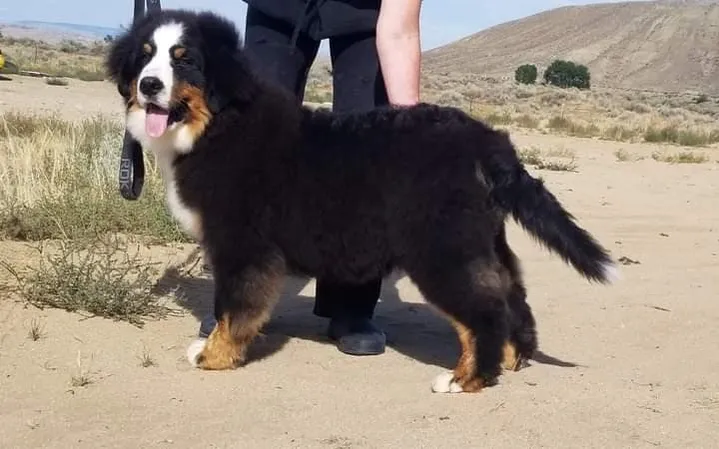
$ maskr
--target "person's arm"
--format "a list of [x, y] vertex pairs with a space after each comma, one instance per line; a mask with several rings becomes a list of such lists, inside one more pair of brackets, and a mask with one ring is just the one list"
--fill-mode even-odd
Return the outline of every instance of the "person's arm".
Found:
[[376, 33], [376, 44], [385, 83], [390, 103], [397, 105], [409, 105], [418, 103], [419, 97], [421, 50], [419, 25], [421, 0], [386, 0], [381, 3]]

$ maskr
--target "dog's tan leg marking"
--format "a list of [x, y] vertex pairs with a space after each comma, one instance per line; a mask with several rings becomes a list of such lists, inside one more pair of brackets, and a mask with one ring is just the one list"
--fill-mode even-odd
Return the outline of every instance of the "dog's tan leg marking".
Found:
[[454, 370], [454, 379], [461, 387], [463, 392], [476, 392], [480, 390], [484, 387], [483, 381], [476, 376], [476, 358], [477, 343], [476, 338], [471, 330], [456, 320], [452, 320], [452, 324], [458, 335], [461, 347], [461, 354], [457, 364]]
[[503, 347], [503, 357], [502, 366], [505, 370], [510, 371], [518, 371], [521, 366], [522, 362], [522, 358], [518, 354], [517, 350], [515, 346], [511, 341], [507, 340]]
[[461, 353], [454, 371], [441, 374], [434, 379], [432, 389], [435, 392], [451, 393], [468, 392], [478, 392], [485, 386], [483, 380], [476, 376], [476, 355], [477, 343], [476, 338], [471, 330], [451, 317], [447, 317], [457, 333], [461, 349]]
[[198, 367], [208, 370], [219, 370], [234, 369], [241, 363], [244, 358], [244, 349], [230, 331], [229, 315], [225, 314], [218, 322], [215, 328], [208, 338], [202, 351], [197, 358], [197, 363]]
[[[269, 319], [273, 308], [280, 296], [283, 284], [285, 271], [284, 262], [278, 259], [274, 261], [262, 270], [248, 269], [242, 276], [243, 281], [237, 291], [228, 293], [233, 295], [235, 301], [241, 301], [245, 304], [243, 308], [233, 312], [224, 313], [197, 356], [188, 352], [188, 358], [199, 368], [209, 370], [222, 370], [233, 369], [241, 365], [245, 360], [248, 348], [261, 329]], [[232, 303], [228, 303], [228, 307], [232, 307]]]

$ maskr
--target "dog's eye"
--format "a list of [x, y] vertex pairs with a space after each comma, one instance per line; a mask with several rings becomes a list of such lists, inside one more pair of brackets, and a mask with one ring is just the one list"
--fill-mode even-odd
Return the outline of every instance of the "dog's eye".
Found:
[[153, 50], [153, 48], [151, 44], [149, 43], [144, 43], [143, 48], [143, 52], [145, 55], [149, 55], [152, 54]]
[[178, 46], [172, 49], [172, 55], [173, 59], [181, 59], [185, 56], [187, 51], [185, 47], [179, 46]]

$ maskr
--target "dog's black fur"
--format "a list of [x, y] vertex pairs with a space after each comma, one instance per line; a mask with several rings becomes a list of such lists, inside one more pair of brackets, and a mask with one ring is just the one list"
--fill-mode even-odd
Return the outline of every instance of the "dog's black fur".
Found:
[[[423, 104], [410, 107], [391, 107], [364, 113], [342, 115], [303, 108], [293, 97], [255, 76], [240, 47], [240, 37], [231, 23], [210, 13], [164, 11], [141, 21], [115, 42], [108, 60], [109, 71], [125, 99], [144, 62], [139, 49], [157, 25], [173, 19], [186, 25], [186, 44], [194, 58], [183, 80], [202, 88], [213, 115], [209, 124], [197, 138], [191, 152], [176, 156], [173, 167], [181, 200], [202, 217], [202, 244], [210, 259], [216, 284], [215, 313], [219, 323], [198, 361], [203, 368], [229, 368], [242, 361], [245, 348], [268, 315], [285, 273], [360, 283], [398, 269], [405, 271], [429, 302], [450, 318], [459, 332], [464, 350], [454, 378], [467, 391], [477, 390], [493, 381], [500, 373], [505, 341], [514, 344], [520, 357], [530, 357], [537, 346], [534, 318], [526, 301], [519, 263], [506, 241], [505, 218], [511, 214], [528, 232], [592, 281], [606, 282], [611, 257], [589, 234], [574, 223], [572, 217], [542, 183], [526, 172], [508, 136], [454, 108]], [[217, 360], [223, 338], [231, 338], [232, 366]]]

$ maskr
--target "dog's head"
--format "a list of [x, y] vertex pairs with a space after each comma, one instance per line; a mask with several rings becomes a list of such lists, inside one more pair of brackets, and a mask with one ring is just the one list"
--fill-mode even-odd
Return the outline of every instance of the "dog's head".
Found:
[[127, 127], [131, 134], [143, 144], [156, 139], [164, 138], [166, 134], [182, 134], [184, 142], [190, 146], [205, 129], [214, 114], [232, 101], [241, 101], [251, 95], [249, 77], [241, 54], [239, 33], [231, 22], [209, 12], [198, 13], [179, 10], [166, 10], [149, 14], [135, 24], [114, 42], [106, 62], [108, 72], [125, 102], [127, 109]]

